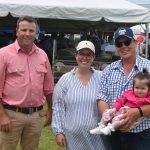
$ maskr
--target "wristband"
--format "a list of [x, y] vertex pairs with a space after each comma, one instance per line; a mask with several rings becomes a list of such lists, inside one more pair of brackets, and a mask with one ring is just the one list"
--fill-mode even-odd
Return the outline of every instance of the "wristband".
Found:
[[141, 108], [142, 107], [137, 107], [139, 111], [141, 117], [143, 117], [143, 112]]

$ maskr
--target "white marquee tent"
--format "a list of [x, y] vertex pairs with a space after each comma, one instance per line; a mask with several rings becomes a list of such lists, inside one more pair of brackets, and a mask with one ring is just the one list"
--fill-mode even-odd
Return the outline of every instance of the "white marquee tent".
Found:
[[15, 28], [16, 21], [16, 17], [28, 15], [38, 18], [40, 23], [40, 27], [48, 31], [73, 31], [71, 32], [81, 31], [98, 28], [100, 30], [106, 31], [115, 29], [119, 26], [131, 26], [131, 24], [144, 23], [150, 22], [150, 10], [148, 9], [132, 3], [125, 0], [41, 0], [0, 0], [0, 29], [10, 29]]
[[129, 1], [137, 4], [150, 9], [150, 0], [127, 0]]
[[[139, 5], [147, 8], [150, 9], [150, 0], [139, 0], [141, 1], [137, 0], [127, 0], [129, 1]], [[146, 29], [146, 28], [145, 24], [141, 25], [137, 25], [132, 27], [133, 30], [137, 33], [144, 33]], [[149, 33], [150, 31], [150, 23], [149, 25]]]
[[[150, 45], [149, 32], [150, 34], [150, 22], [149, 24], [145, 24], [137, 25], [132, 27], [133, 30], [138, 33], [138, 32], [141, 33], [139, 32], [143, 33], [141, 32], [146, 33], [146, 51], [145, 54], [147, 59], [148, 55], [148, 45]], [[137, 0], [127, 0], [129, 1], [144, 7], [149, 9], [150, 11], [150, 0], [139, 0], [141, 1]]]

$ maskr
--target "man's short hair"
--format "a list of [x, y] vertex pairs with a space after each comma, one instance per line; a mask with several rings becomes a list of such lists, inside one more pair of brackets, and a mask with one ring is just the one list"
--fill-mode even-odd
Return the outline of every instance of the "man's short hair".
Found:
[[26, 21], [31, 23], [35, 23], [38, 31], [38, 23], [36, 19], [32, 17], [28, 16], [22, 16], [24, 17], [20, 17], [17, 21], [17, 29], [19, 27], [19, 23], [23, 21]]

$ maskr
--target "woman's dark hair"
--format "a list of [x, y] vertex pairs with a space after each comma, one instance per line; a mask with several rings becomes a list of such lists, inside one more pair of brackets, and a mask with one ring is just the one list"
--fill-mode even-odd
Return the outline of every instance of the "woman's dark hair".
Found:
[[147, 82], [146, 83], [150, 91], [150, 75], [147, 69], [145, 68], [144, 67], [142, 72], [138, 72], [135, 76], [133, 80], [133, 88], [135, 84], [135, 79], [143, 80], [147, 80]]

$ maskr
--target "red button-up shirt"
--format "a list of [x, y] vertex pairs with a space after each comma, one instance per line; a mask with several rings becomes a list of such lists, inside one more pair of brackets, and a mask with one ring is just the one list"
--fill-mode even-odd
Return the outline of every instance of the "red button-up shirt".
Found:
[[51, 69], [46, 53], [34, 44], [33, 45], [31, 52], [28, 54], [23, 52], [19, 46], [17, 41], [16, 39], [15, 43], [11, 44], [6, 47], [0, 49], [0, 97], [4, 103], [11, 105], [22, 107], [36, 107], [42, 105], [45, 101], [45, 96], [54, 92], [53, 91], [54, 86], [52, 73]]

